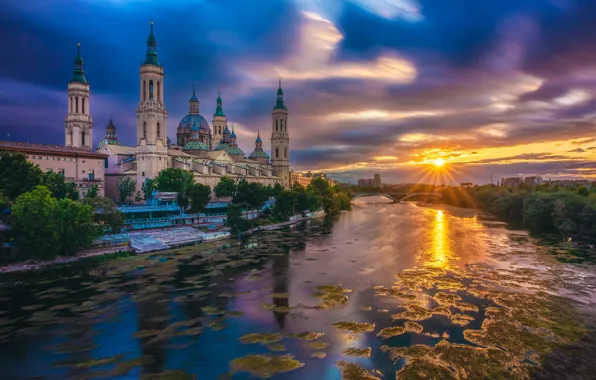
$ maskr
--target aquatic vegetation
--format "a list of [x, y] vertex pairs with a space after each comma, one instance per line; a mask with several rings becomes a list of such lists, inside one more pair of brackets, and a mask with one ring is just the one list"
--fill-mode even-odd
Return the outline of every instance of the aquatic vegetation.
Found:
[[423, 326], [415, 322], [407, 321], [406, 321], [404, 325], [407, 332], [411, 332], [419, 334], [423, 331]]
[[308, 341], [312, 341], [324, 336], [324, 333], [316, 332], [310, 332], [307, 331], [299, 333], [293, 334], [288, 335], [292, 338]]
[[306, 364], [295, 359], [292, 355], [277, 356], [263, 355], [250, 355], [244, 357], [235, 359], [230, 362], [230, 367], [233, 372], [248, 372], [255, 376], [262, 378], [268, 378], [275, 374], [289, 372], [303, 367]]
[[270, 344], [266, 345], [266, 348], [271, 351], [286, 351], [286, 350], [285, 346], [281, 343], [272, 343], [274, 344]]
[[151, 337], [157, 335], [161, 333], [161, 330], [142, 330], [133, 334], [133, 337], [141, 339], [144, 338]]
[[321, 351], [315, 351], [311, 353], [311, 357], [320, 359], [324, 359], [327, 355], [325, 352]]
[[394, 319], [405, 319], [415, 321], [419, 321], [428, 319], [432, 317], [432, 312], [423, 307], [417, 303], [409, 303], [402, 306], [408, 310], [398, 314], [393, 314], [392, 317]]
[[284, 336], [280, 333], [251, 333], [238, 338], [243, 344], [256, 344], [254, 343], [267, 344], [276, 343], [282, 340]]
[[431, 313], [434, 315], [442, 315], [448, 317], [450, 317], [452, 313], [451, 314], [451, 310], [448, 307], [444, 306], [440, 306], [436, 308], [431, 310]]
[[475, 318], [471, 316], [460, 314], [454, 314], [450, 316], [450, 319], [452, 323], [463, 327], [463, 326], [467, 326], [470, 322], [475, 320]]
[[328, 309], [334, 308], [340, 305], [344, 305], [349, 302], [349, 298], [344, 293], [350, 293], [352, 289], [347, 289], [337, 285], [325, 285], [323, 286], [317, 286], [314, 288], [318, 291], [314, 293], [313, 292], [312, 296], [318, 298], [320, 301], [318, 308], [323, 310]]
[[328, 347], [330, 343], [326, 342], [310, 342], [306, 344], [309, 348], [317, 350], [322, 350]]
[[89, 360], [81, 362], [59, 362], [55, 363], [56, 366], [61, 367], [67, 367], [84, 369], [93, 367], [100, 366], [112, 363], [119, 361], [123, 359], [124, 355], [121, 354], [113, 356]]
[[371, 352], [371, 348], [370, 347], [362, 348], [352, 348], [354, 347], [343, 350], [343, 354], [349, 356], [366, 357], [370, 357]]
[[141, 376], [141, 380], [196, 380], [199, 378], [195, 375], [189, 374], [185, 371], [181, 370], [167, 370], [158, 374], [144, 374]]
[[381, 379], [357, 364], [343, 361], [336, 362], [336, 365], [341, 371], [342, 376], [342, 380], [381, 380]]
[[374, 331], [375, 325], [370, 323], [362, 322], [364, 323], [350, 322], [337, 322], [332, 324], [335, 327], [341, 330], [347, 331], [358, 334], [356, 333], [370, 332]]
[[261, 306], [266, 309], [269, 310], [276, 312], [283, 313], [289, 313], [292, 308], [288, 306], [277, 306], [273, 304], [261, 303]]
[[383, 339], [387, 339], [396, 336], [404, 334], [406, 331], [405, 327], [395, 326], [394, 327], [390, 327], [384, 328], [377, 333], [377, 336]]

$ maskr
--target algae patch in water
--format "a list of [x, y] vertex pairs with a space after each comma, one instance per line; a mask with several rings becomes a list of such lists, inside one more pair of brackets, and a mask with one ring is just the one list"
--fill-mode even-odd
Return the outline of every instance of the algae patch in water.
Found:
[[375, 325], [370, 323], [362, 322], [364, 323], [350, 322], [337, 322], [332, 325], [341, 330], [348, 331], [353, 333], [357, 333], [370, 332], [374, 331]]
[[329, 343], [327, 342], [310, 342], [306, 344], [308, 347], [317, 350], [322, 350], [328, 347]]
[[423, 326], [415, 322], [408, 321], [404, 323], [406, 331], [415, 333], [420, 334], [423, 330]]
[[391, 327], [383, 328], [377, 335], [377, 336], [383, 339], [387, 339], [392, 337], [397, 336], [404, 334], [407, 330], [403, 327], [399, 326], [393, 326], [395, 327]]
[[312, 341], [317, 339], [323, 336], [324, 334], [325, 333], [313, 332], [308, 332], [306, 331], [301, 333], [291, 334], [290, 337], [293, 338], [308, 341]]
[[314, 293], [313, 292], [312, 296], [318, 298], [320, 302], [318, 308], [321, 309], [329, 309], [334, 308], [340, 305], [344, 305], [348, 303], [349, 299], [344, 293], [349, 293], [353, 290], [347, 289], [337, 285], [326, 285], [314, 287], [318, 291]]
[[289, 372], [303, 367], [306, 364], [295, 359], [292, 355], [277, 356], [265, 355], [250, 355], [244, 357], [235, 359], [230, 362], [230, 367], [233, 372], [248, 372], [255, 376], [262, 378], [268, 378], [275, 374]]
[[277, 343], [283, 339], [283, 335], [279, 333], [253, 333], [242, 336], [238, 339], [244, 344], [256, 344], [254, 343], [266, 344]]
[[352, 348], [348, 348], [343, 351], [343, 354], [348, 356], [365, 357], [369, 358], [371, 353], [371, 349], [370, 347], [362, 348], [358, 348], [350, 347]]
[[409, 303], [404, 305], [407, 311], [397, 314], [393, 314], [392, 317], [394, 319], [404, 319], [414, 321], [419, 321], [428, 319], [432, 317], [432, 312], [423, 307], [417, 303]]
[[342, 376], [342, 380], [381, 380], [381, 379], [357, 364], [343, 361], [340, 361], [335, 364], [341, 371]]

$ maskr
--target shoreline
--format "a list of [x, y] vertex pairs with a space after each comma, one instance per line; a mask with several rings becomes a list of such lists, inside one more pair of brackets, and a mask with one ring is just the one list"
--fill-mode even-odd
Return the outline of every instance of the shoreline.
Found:
[[[137, 252], [134, 248], [119, 246], [104, 249], [84, 251], [74, 256], [65, 256], [57, 257], [53, 260], [35, 261], [31, 260], [9, 264], [0, 267], [0, 274], [31, 271], [53, 266], [73, 263], [84, 259], [130, 251], [138, 255], [163, 251], [172, 249], [188, 245], [199, 245], [216, 241], [233, 239], [230, 232], [223, 233], [219, 232], [211, 239], [206, 239], [199, 243], [180, 244], [175, 247], [169, 247], [166, 249], [161, 249], [143, 252]], [[286, 222], [279, 223], [268, 225], [261, 227], [261, 231], [272, 231], [296, 224], [305, 221], [322, 217], [326, 213], [321, 213], [316, 215], [300, 218]], [[241, 233], [242, 236], [248, 236], [258, 232], [258, 227]], [[172, 227], [167, 230], [179, 229], [189, 226]]]

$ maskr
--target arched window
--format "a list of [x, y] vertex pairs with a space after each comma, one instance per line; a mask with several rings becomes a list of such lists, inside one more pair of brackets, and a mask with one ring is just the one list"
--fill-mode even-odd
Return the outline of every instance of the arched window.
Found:
[[160, 123], [157, 123], [157, 129], [156, 134], [157, 138], [160, 138]]
[[276, 131], [278, 131], [278, 120], [275, 121]]
[[157, 84], [157, 101], [161, 101], [160, 92], [160, 81], [158, 81]]
[[82, 112], [83, 114], [87, 113], [85, 111], [85, 98], [82, 98]]
[[154, 89], [153, 80], [150, 80], [149, 83], [149, 98], [150, 100], [154, 100]]
[[70, 144], [72, 147], [73, 143], [73, 132], [71, 129], [70, 134]]
[[279, 156], [279, 150], [280, 149], [276, 148], [276, 158], [280, 157]]
[[146, 81], [143, 81], [143, 88], [142, 92], [143, 92], [142, 96], [142, 100], [145, 101], [146, 101]]
[[143, 122], [143, 138], [146, 138], [147, 136], [146, 122]]
[[284, 151], [284, 158], [287, 158], [287, 148], [285, 148]]
[[76, 113], [78, 113], [78, 108], [79, 110], [78, 103], [78, 97], [76, 97], [75, 106]]
[[73, 97], [70, 97], [70, 112], [73, 113], [74, 111], [73, 101]]
[[81, 134], [81, 145], [84, 146], [85, 146], [85, 134], [84, 130]]

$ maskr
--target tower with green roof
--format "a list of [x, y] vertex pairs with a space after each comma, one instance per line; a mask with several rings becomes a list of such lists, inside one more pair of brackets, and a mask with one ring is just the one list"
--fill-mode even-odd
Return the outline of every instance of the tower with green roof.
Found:
[[159, 61], [154, 33], [154, 22], [150, 21], [150, 34], [147, 40], [147, 48], [145, 58], [141, 63], [140, 70], [140, 99], [137, 110], [137, 188], [140, 189], [141, 185], [148, 179], [155, 178], [161, 170], [167, 168], [167, 134], [166, 129], [167, 113], [164, 101], [164, 70]]
[[77, 42], [77, 55], [74, 62], [74, 67], [73, 74], [68, 84], [68, 106], [67, 115], [65, 119], [65, 145], [69, 147], [77, 147], [91, 150], [92, 146], [93, 126], [93, 120], [91, 119], [89, 110], [90, 106], [90, 87], [85, 77], [84, 70], [84, 63], [81, 54], [81, 45]]
[[222, 92], [218, 91], [218, 95], [216, 104], [217, 104], [215, 112], [213, 116], [212, 125], [213, 123], [213, 133], [212, 137], [213, 145], [218, 144], [223, 137], [223, 133], [227, 125], [227, 119], [225, 114], [223, 110], [222, 102], [221, 93]]
[[291, 187], [290, 165], [290, 149], [289, 144], [290, 142], [287, 121], [288, 123], [288, 110], [284, 103], [282, 86], [280, 77], [277, 93], [277, 100], [272, 112], [271, 156], [271, 163], [274, 175], [278, 177], [281, 185], [288, 189]]

